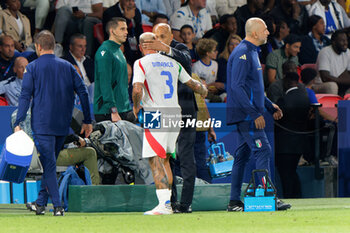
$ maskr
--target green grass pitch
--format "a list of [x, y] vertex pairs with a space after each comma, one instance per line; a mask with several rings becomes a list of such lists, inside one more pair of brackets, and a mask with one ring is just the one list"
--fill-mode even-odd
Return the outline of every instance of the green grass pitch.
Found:
[[143, 216], [142, 213], [72, 213], [68, 212], [64, 217], [53, 217], [51, 212], [47, 212], [45, 216], [37, 216], [25, 209], [25, 205], [0, 205], [0, 233], [35, 233], [64, 232], [82, 232], [86, 233], [91, 232], [101, 233], [120, 232], [137, 232], [144, 233], [162, 232], [166, 233], [171, 232], [214, 232], [212, 233], [221, 232], [227, 233], [232, 232], [255, 232], [259, 233], [266, 232], [292, 232], [294, 233], [305, 232], [309, 233], [316, 232], [328, 233], [333, 232], [350, 232], [350, 198], [332, 198], [328, 199], [302, 199], [284, 200], [292, 205], [292, 209], [287, 211], [265, 212], [230, 213], [223, 211], [194, 212], [191, 214], [185, 214], [165, 216]]

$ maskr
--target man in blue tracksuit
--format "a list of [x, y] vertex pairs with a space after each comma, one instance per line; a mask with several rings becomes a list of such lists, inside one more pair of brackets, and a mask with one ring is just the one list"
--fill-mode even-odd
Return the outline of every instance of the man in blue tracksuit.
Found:
[[21, 94], [19, 100], [18, 112], [15, 124], [15, 131], [21, 130], [21, 124], [24, 120], [32, 98], [31, 113], [31, 125], [35, 144], [40, 155], [39, 157], [44, 170], [42, 178], [41, 188], [36, 201], [36, 214], [40, 215], [45, 213], [45, 206], [50, 195], [54, 208], [54, 216], [63, 216], [63, 210], [59, 195], [56, 173], [56, 159], [63, 145], [65, 137], [68, 133], [73, 112], [75, 93], [77, 93], [81, 101], [83, 108], [84, 118], [81, 133], [85, 132], [87, 138], [92, 131], [90, 108], [86, 86], [74, 67], [68, 62], [55, 56], [54, 53], [55, 40], [52, 34], [48, 31], [42, 31], [36, 36], [35, 41], [36, 52], [39, 58], [29, 64], [24, 72]]
[[[232, 178], [230, 202], [227, 209], [229, 211], [243, 211], [243, 204], [240, 200], [241, 187], [242, 183], [245, 166], [249, 160], [250, 153], [252, 152], [256, 160], [256, 169], [265, 169], [269, 170], [269, 160], [272, 151], [264, 130], [265, 126], [265, 121], [263, 115], [265, 108], [271, 113], [276, 120], [282, 118], [282, 112], [279, 107], [271, 102], [264, 94], [264, 87], [262, 69], [258, 56], [257, 50], [260, 45], [265, 44], [269, 33], [263, 20], [256, 18], [250, 18], [246, 23], [245, 29], [246, 31], [246, 37], [234, 50], [230, 56], [227, 68], [227, 124], [236, 124], [239, 137], [239, 146], [235, 152], [234, 156], [235, 160], [232, 170]], [[279, 201], [277, 206], [288, 205]], [[282, 207], [286, 209], [287, 206]]]

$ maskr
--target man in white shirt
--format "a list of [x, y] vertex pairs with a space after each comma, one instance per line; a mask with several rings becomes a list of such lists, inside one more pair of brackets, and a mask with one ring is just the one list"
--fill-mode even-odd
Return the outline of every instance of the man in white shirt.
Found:
[[315, 84], [314, 88], [316, 93], [323, 93], [344, 95], [345, 94], [350, 93], [350, 51], [348, 48], [348, 44], [346, 32], [342, 30], [339, 30], [332, 33], [331, 44], [320, 51], [317, 60], [316, 65], [323, 83], [319, 84]]
[[171, 16], [170, 21], [171, 26], [173, 31], [174, 39], [180, 42], [184, 42], [183, 41], [180, 36], [180, 30], [183, 25], [187, 24], [192, 26], [196, 35], [196, 39], [202, 38], [205, 33], [212, 28], [212, 22], [211, 17], [206, 8], [206, 0], [187, 0], [186, 5], [180, 8]]
[[62, 44], [65, 39], [65, 33], [69, 39], [71, 35], [78, 32], [84, 34], [86, 37], [87, 43], [87, 47], [86, 54], [90, 56], [94, 56], [94, 43], [93, 28], [95, 24], [100, 23], [102, 18], [103, 12], [103, 5], [102, 0], [58, 0], [56, 6], [57, 11], [54, 26], [55, 24], [55, 38], [56, 42]]

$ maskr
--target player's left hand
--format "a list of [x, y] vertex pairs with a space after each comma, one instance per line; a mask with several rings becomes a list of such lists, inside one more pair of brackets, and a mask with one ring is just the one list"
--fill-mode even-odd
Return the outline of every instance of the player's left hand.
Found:
[[279, 120], [283, 117], [283, 113], [281, 109], [280, 109], [278, 105], [274, 104], [273, 103], [273, 107], [278, 111], [275, 111], [275, 113], [273, 113], [273, 117], [275, 120]]
[[82, 124], [81, 130], [80, 134], [83, 134], [85, 131], [85, 138], [88, 138], [90, 135], [92, 131], [92, 124]]

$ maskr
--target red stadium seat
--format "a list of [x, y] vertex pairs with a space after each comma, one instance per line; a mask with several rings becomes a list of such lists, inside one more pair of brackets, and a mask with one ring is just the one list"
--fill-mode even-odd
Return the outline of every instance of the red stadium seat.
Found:
[[346, 94], [344, 97], [344, 100], [350, 100], [350, 94]]
[[143, 24], [142, 26], [143, 32], [152, 32], [153, 28], [153, 27], [149, 25], [145, 25]]
[[301, 66], [301, 70], [305, 69], [306, 68], [311, 68], [317, 70], [316, 68], [316, 64], [310, 64], [312, 63], [308, 64], [304, 64]]
[[316, 97], [319, 103], [323, 104], [322, 105], [321, 109], [330, 115], [335, 118], [337, 117], [337, 105], [339, 100], [343, 100], [344, 99], [340, 96], [332, 94], [316, 94]]
[[94, 37], [97, 39], [100, 44], [104, 41], [104, 36], [103, 27], [102, 23], [97, 23], [99, 24], [95, 24], [93, 28]]
[[7, 101], [4, 97], [0, 97], [0, 106], [8, 106], [8, 102]]

